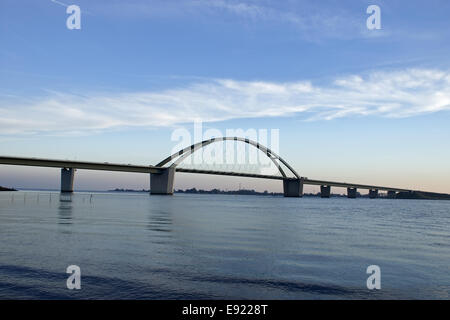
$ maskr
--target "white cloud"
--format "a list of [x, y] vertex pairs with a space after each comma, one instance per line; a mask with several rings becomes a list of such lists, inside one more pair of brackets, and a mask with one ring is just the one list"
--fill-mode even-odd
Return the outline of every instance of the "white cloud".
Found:
[[168, 127], [199, 120], [210, 122], [242, 118], [280, 117], [295, 115], [306, 120], [328, 120], [342, 117], [374, 115], [388, 117], [406, 117], [446, 110], [450, 110], [450, 73], [445, 71], [422, 69], [409, 69], [400, 71], [376, 72], [365, 75], [352, 75], [335, 79], [328, 84], [317, 86], [308, 81], [281, 83], [258, 81], [239, 81], [228, 79], [215, 79], [189, 84], [184, 87], [157, 91], [80, 95], [50, 92], [46, 97], [27, 99], [26, 102], [8, 99], [1, 102], [0, 135], [19, 135], [39, 133], [56, 134], [72, 134], [89, 133], [119, 128], [134, 127]]

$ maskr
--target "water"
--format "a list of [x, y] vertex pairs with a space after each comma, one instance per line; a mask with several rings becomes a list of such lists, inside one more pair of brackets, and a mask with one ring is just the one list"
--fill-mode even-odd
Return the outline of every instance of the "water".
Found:
[[[80, 193], [60, 198], [59, 193], [27, 192], [1, 192], [0, 197], [0, 299], [278, 299], [450, 299], [450, 201], [422, 201], [418, 200], [289, 198], [261, 196], [206, 195], [178, 194], [172, 196], [150, 196], [146, 194], [98, 194]], [[381, 267], [381, 290], [368, 290], [366, 286], [366, 267], [374, 264]], [[81, 267], [81, 290], [69, 290], [66, 286], [66, 267], [73, 264]]]

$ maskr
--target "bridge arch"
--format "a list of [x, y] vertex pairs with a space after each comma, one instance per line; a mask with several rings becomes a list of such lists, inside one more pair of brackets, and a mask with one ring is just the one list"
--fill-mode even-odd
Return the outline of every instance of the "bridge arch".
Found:
[[278, 161], [288, 168], [293, 175], [298, 179], [301, 179], [301, 177], [287, 162], [274, 152], [268, 148], [252, 140], [246, 138], [236, 137], [216, 137], [196, 143], [177, 152], [166, 158], [160, 162], [155, 166], [162, 167], [167, 164], [173, 160], [176, 160], [169, 167], [174, 169], [186, 158], [198, 150], [203, 148], [212, 143], [216, 142], [220, 142], [230, 140], [243, 142], [253, 146], [264, 153], [276, 166], [283, 177], [286, 178], [286, 174], [282, 168]]

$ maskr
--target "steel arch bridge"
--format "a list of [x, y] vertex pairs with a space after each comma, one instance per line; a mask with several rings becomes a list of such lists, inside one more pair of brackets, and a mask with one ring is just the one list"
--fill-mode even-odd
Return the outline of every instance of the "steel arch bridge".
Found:
[[[151, 174], [151, 194], [172, 194], [174, 181], [175, 172], [183, 172], [222, 175], [239, 176], [256, 178], [279, 179], [283, 180], [284, 196], [299, 196], [303, 191], [303, 178], [282, 158], [270, 149], [250, 139], [238, 137], [217, 137], [193, 144], [171, 155], [160, 162], [155, 166], [164, 170], [164, 172], [159, 174]], [[197, 151], [213, 143], [224, 141], [237, 141], [245, 143], [252, 146], [261, 151], [274, 163], [281, 175], [266, 175], [245, 173], [205, 170], [189, 169], [177, 168], [178, 165], [189, 156], [193, 154]], [[281, 166], [282, 164], [293, 174], [294, 178], [288, 177]], [[163, 167], [171, 162], [173, 163], [165, 167]]]
[[[357, 195], [357, 189], [368, 189], [370, 198], [377, 198], [379, 190], [387, 191], [389, 196], [394, 197], [397, 192], [423, 193], [423, 191], [392, 187], [321, 180], [315, 180], [300, 176], [284, 159], [268, 148], [250, 139], [238, 137], [217, 137], [193, 144], [171, 155], [160, 162], [155, 166], [110, 163], [106, 162], [95, 162], [48, 159], [4, 156], [0, 156], [0, 164], [7, 165], [61, 168], [61, 192], [73, 192], [73, 183], [76, 169], [114, 171], [142, 173], [150, 174], [150, 194], [173, 194], [175, 172], [221, 175], [283, 180], [284, 197], [301, 197], [303, 193], [303, 184], [320, 186], [321, 196], [325, 198], [330, 197], [330, 191], [331, 187], [347, 188], [347, 196], [354, 199]], [[213, 143], [223, 141], [239, 141], [250, 145], [263, 152], [274, 164], [281, 175], [269, 175], [224, 171], [189, 169], [177, 167], [183, 160], [197, 151]], [[294, 177], [288, 177], [281, 165], [284, 165]]]
[[[216, 137], [194, 144], [179, 151], [166, 158], [160, 162], [155, 166], [159, 167], [163, 167], [172, 161], [174, 162], [168, 167], [175, 168], [184, 160], [189, 156], [201, 149], [211, 144], [216, 142], [231, 141], [240, 141], [252, 146], [261, 151], [272, 161], [277, 168], [283, 178], [288, 178], [285, 172], [282, 168], [279, 162], [280, 162], [289, 169], [292, 174], [298, 179], [301, 179], [300, 175], [282, 158], [270, 149], [257, 142], [246, 138], [234, 137]], [[221, 172], [224, 174], [236, 175], [240, 175], [240, 173]], [[177, 172], [178, 171], [188, 170], [193, 172], [197, 170], [193, 169], [194, 170], [186, 169], [182, 169], [178, 168]], [[273, 177], [278, 179], [280, 177], [274, 175]], [[221, 171], [219, 171], [212, 171], [217, 173]], [[199, 170], [202, 171], [207, 171], [205, 170]], [[256, 176], [261, 176], [259, 175], [253, 175]]]

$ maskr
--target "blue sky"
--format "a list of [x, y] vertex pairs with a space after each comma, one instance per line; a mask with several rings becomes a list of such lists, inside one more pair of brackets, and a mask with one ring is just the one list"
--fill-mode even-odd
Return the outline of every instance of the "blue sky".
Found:
[[[231, 128], [280, 129], [280, 155], [293, 165], [298, 172], [307, 177], [409, 187], [450, 193], [449, 141], [450, 135], [450, 3], [446, 1], [208, 1], [196, 0], [174, 1], [52, 1], [48, 0], [18, 1], [2, 0], [0, 8], [0, 154], [10, 155], [147, 164], [155, 164], [170, 153], [176, 142], [171, 140], [172, 131], [182, 126], [191, 131], [194, 119], [222, 131]], [[0, 166], [0, 186], [58, 188], [58, 170]], [[80, 171], [76, 178], [76, 188], [101, 190], [116, 187], [148, 188], [148, 177], [143, 175]], [[241, 183], [244, 187], [281, 191], [280, 182], [186, 175], [179, 174], [176, 180], [176, 187], [235, 188]], [[66, 5], [81, 6], [81, 30], [66, 29]], [[368, 30], [366, 8], [373, 3], [381, 8], [381, 30]]]

